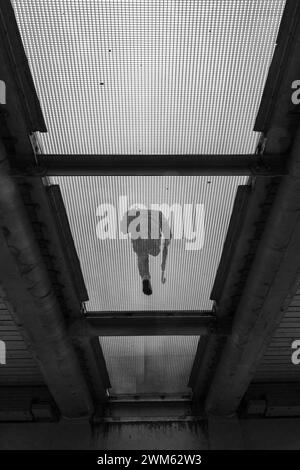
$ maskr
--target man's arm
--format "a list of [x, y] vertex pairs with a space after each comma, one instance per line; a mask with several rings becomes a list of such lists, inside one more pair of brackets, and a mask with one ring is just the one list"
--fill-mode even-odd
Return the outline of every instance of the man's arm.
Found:
[[160, 212], [161, 218], [161, 231], [163, 235], [164, 239], [164, 247], [168, 247], [171, 241], [172, 237], [172, 233], [170, 225], [162, 212]]
[[162, 255], [162, 262], [161, 266], [162, 272], [161, 280], [163, 284], [166, 282], [165, 273], [166, 263], [168, 252], [168, 247], [171, 241], [172, 237], [172, 232], [170, 226], [168, 222], [162, 213], [161, 214], [161, 229], [164, 239], [164, 243]]
[[123, 217], [120, 223], [120, 230], [124, 235], [128, 233], [128, 212], [126, 212]]

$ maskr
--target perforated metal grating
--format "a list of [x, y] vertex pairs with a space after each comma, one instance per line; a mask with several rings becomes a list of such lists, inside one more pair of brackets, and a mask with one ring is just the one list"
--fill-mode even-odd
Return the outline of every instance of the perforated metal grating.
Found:
[[111, 394], [136, 394], [140, 395], [147, 394], [159, 395], [166, 394], [182, 394], [189, 393], [188, 381], [198, 342], [198, 337], [194, 336], [154, 337], [118, 337], [100, 338], [100, 342], [104, 353], [112, 387], [110, 391]]
[[[79, 255], [90, 300], [87, 304], [88, 310], [207, 310], [213, 305], [209, 298], [227, 230], [237, 186], [246, 182], [246, 177], [183, 177], [175, 176], [153, 177], [133, 177], [88, 177], [58, 178], [52, 179], [60, 184], [66, 206], [77, 251]], [[116, 239], [99, 240], [96, 230], [101, 218], [97, 214], [97, 208], [100, 204], [108, 203], [114, 206], [117, 221], [120, 208], [119, 196], [126, 196], [129, 206], [134, 203], [140, 203], [150, 208], [152, 204], [178, 204], [183, 208], [185, 204], [191, 204], [193, 208], [193, 221], [195, 225], [195, 204], [204, 205], [204, 244], [201, 249], [191, 250], [189, 238], [183, 235], [182, 239], [173, 239], [170, 245], [166, 268], [166, 284], [161, 284], [161, 254], [156, 257], [150, 256], [150, 272], [152, 277], [153, 295], [148, 297], [143, 294], [141, 279], [138, 272], [137, 257], [133, 250], [130, 240], [120, 240], [116, 231]], [[198, 240], [200, 237], [200, 229], [196, 229]]]
[[12, 0], [49, 133], [40, 137], [45, 153], [155, 154], [252, 153], [259, 137], [252, 130], [272, 55], [285, 2], [281, 0], [164, 0]]

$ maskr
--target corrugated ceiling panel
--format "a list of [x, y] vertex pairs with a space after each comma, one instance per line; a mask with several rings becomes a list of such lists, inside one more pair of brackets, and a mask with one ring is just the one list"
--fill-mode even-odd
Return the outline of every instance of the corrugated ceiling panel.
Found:
[[109, 392], [112, 394], [181, 394], [188, 393], [190, 390], [187, 386], [199, 338], [191, 336], [162, 336], [148, 337], [101, 337], [100, 342], [104, 353], [112, 387]]
[[[60, 184], [74, 238], [75, 244], [80, 260], [90, 300], [86, 305], [89, 310], [204, 310], [211, 308], [212, 303], [209, 298], [227, 230], [237, 186], [246, 182], [246, 177], [191, 177], [187, 176], [141, 177], [82, 177], [54, 178], [53, 181]], [[186, 249], [188, 244], [186, 240], [172, 240], [169, 250], [166, 271], [167, 282], [162, 286], [161, 279], [161, 254], [157, 257], [150, 257], [150, 270], [152, 278], [153, 295], [149, 297], [143, 294], [137, 266], [137, 258], [132, 248], [130, 240], [111, 239], [101, 240], [96, 237], [96, 226], [100, 219], [96, 214], [97, 208], [101, 203], [111, 203], [118, 211], [119, 205], [119, 196], [126, 196], [129, 206], [134, 203], [141, 203], [149, 207], [152, 203], [172, 205], [178, 203], [182, 207], [186, 204], [203, 204], [205, 213], [204, 224], [205, 232], [203, 249], [192, 251]]]
[[[6, 350], [6, 364], [0, 365], [0, 386], [19, 385], [40, 385], [45, 384], [39, 368], [30, 351], [22, 335], [21, 331], [22, 331], [16, 323], [4, 299], [0, 296], [0, 340], [5, 342]], [[1, 293], [2, 289], [0, 285]]]
[[293, 341], [300, 339], [300, 288], [299, 288], [284, 316], [282, 320], [278, 326], [258, 368], [253, 382], [282, 382], [289, 381], [300, 382], [300, 366], [292, 363], [292, 353], [295, 351], [291, 348]]
[[45, 153], [157, 154], [204, 153], [253, 153], [259, 136], [252, 131], [273, 51], [285, 1], [281, 0], [165, 0], [12, 0], [49, 133], [40, 137]]

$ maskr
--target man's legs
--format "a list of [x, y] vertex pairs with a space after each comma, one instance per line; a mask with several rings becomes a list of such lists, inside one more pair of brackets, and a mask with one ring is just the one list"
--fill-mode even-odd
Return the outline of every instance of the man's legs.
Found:
[[160, 247], [161, 239], [152, 239], [148, 240], [142, 239], [133, 240], [133, 248], [138, 258], [138, 265], [139, 273], [142, 279], [143, 285], [143, 291], [145, 295], [152, 295], [152, 289], [150, 281], [151, 278], [149, 268], [149, 255], [156, 256], [160, 253]]
[[149, 255], [137, 255], [138, 257], [138, 265], [139, 273], [142, 279], [143, 285], [143, 293], [146, 295], [151, 295], [152, 293], [152, 289], [150, 281], [149, 262]]
[[144, 280], [150, 280], [151, 276], [150, 277], [149, 264], [149, 255], [141, 255], [137, 254], [138, 260], [138, 265], [139, 273], [143, 281]]

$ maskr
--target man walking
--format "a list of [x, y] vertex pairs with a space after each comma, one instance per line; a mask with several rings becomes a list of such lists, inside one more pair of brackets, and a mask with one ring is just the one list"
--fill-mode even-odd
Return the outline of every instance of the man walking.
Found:
[[137, 256], [138, 266], [139, 273], [142, 279], [143, 291], [145, 295], [152, 295], [151, 277], [149, 269], [149, 256], [158, 256], [161, 250], [161, 238], [164, 237], [163, 258], [161, 267], [162, 269], [162, 283], [166, 283], [164, 275], [168, 251], [168, 247], [171, 241], [172, 235], [170, 227], [166, 219], [161, 211], [144, 209], [132, 209], [125, 214], [121, 223], [121, 232], [130, 234], [133, 249]]

